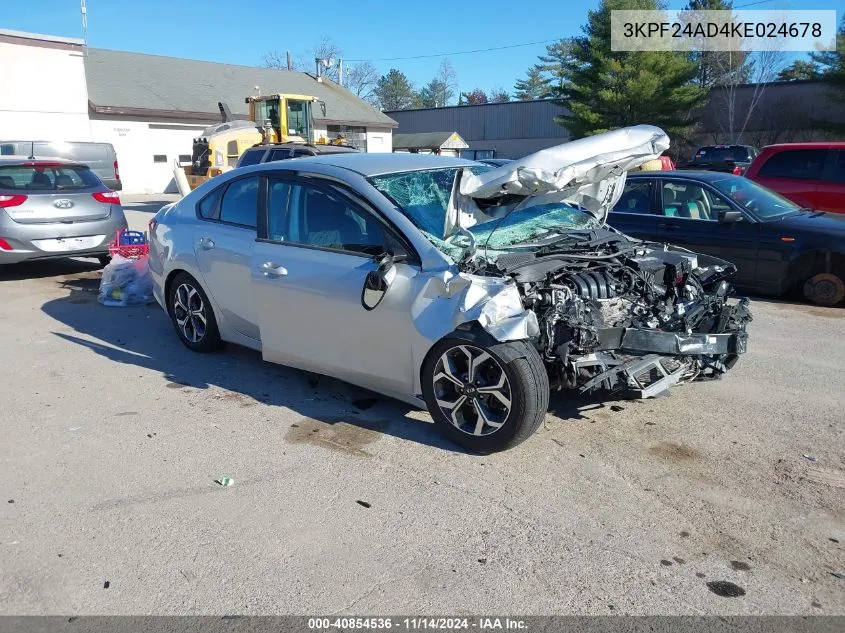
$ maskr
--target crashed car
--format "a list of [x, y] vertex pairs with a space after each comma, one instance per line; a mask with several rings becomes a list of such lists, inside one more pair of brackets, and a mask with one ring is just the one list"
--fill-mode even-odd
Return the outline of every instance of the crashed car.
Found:
[[633, 240], [605, 225], [605, 218], [622, 193], [627, 171], [659, 156], [668, 146], [668, 136], [657, 127], [635, 126], [558, 146], [496, 168], [465, 160], [425, 155], [351, 154], [318, 157], [239, 168], [204, 184], [178, 202], [163, 208], [151, 222], [150, 264], [156, 297], [185, 346], [200, 353], [215, 350], [225, 341], [259, 350], [265, 360], [329, 375], [427, 409], [443, 433], [465, 448], [484, 453], [507, 449], [531, 436], [547, 411], [550, 389], [611, 390], [642, 398], [658, 395], [676, 383], [718, 377], [732, 367], [747, 347], [748, 299], [731, 297], [732, 264], [666, 245]]

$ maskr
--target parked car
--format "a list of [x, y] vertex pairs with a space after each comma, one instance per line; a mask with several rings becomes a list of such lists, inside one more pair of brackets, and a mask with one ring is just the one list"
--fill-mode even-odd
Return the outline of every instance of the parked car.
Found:
[[126, 229], [127, 225], [118, 194], [107, 187], [87, 165], [59, 159], [33, 160], [23, 157], [0, 157], [0, 264], [9, 264], [34, 259], [83, 256], [98, 257], [104, 266], [108, 261], [108, 246], [118, 231]]
[[680, 172], [630, 173], [624, 191], [607, 222], [622, 232], [639, 238], [670, 243], [728, 260], [736, 264], [738, 271], [731, 282], [739, 289], [764, 295], [781, 296], [792, 291], [801, 291], [807, 300], [820, 305], [837, 305], [845, 296], [845, 216], [804, 209], [776, 193], [746, 178], [717, 172]]
[[89, 142], [41, 141], [19, 141], [0, 141], [0, 156], [21, 156], [33, 159], [41, 159], [58, 158], [87, 165], [108, 188], [114, 191], [122, 190], [117, 156], [113, 146], [109, 143]]
[[657, 159], [649, 161], [640, 166], [639, 171], [668, 171], [676, 169], [676, 165], [669, 155], [664, 154]]
[[760, 151], [756, 147], [744, 145], [711, 145], [700, 147], [683, 169], [717, 171], [742, 175]]
[[361, 153], [356, 149], [348, 146], [308, 144], [285, 143], [277, 144], [257, 145], [245, 151], [239, 159], [236, 166], [239, 167], [295, 158], [346, 153]]
[[491, 158], [489, 159], [479, 159], [478, 163], [479, 162], [494, 167], [499, 167], [506, 164], [513, 162], [513, 159], [503, 159]]
[[[613, 187], [624, 175], [619, 166], [643, 160], [668, 141], [661, 129], [640, 126], [567, 143], [571, 175], [594, 194], [578, 190], [577, 199], [594, 207], [594, 213], [572, 207], [572, 191], [558, 189], [558, 202], [534, 195], [540, 179], [558, 177], [547, 167], [561, 158], [550, 149], [534, 155], [535, 170], [522, 169], [522, 160], [495, 169], [459, 158], [408, 154], [342, 154], [255, 165], [225, 173], [161, 210], [151, 222], [150, 263], [156, 300], [169, 315], [179, 338], [192, 351], [211, 352], [224, 340], [262, 351], [263, 359], [329, 375], [428, 409], [438, 427], [454, 441], [476, 452], [490, 452], [514, 446], [532, 434], [546, 414], [550, 385], [587, 390], [605, 387], [626, 388], [637, 398], [658, 394], [679, 381], [721, 374], [734, 364], [746, 345], [747, 300], [728, 300], [729, 262], [632, 240], [601, 226], [603, 192], [588, 183], [608, 180]], [[485, 213], [481, 207], [511, 212], [499, 220]]]
[[764, 148], [745, 173], [746, 177], [779, 193], [802, 207], [845, 214], [845, 142], [830, 142], [828, 143], [799, 143], [772, 145]]

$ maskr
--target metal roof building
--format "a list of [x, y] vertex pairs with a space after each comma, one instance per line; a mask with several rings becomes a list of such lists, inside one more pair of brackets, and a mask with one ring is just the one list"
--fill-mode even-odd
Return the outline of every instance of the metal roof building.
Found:
[[312, 95], [326, 102], [326, 113], [315, 107], [315, 137], [336, 138], [339, 134], [367, 152], [392, 152], [392, 132], [398, 123], [325, 77], [321, 81], [305, 73], [110, 50], [85, 48], [83, 40], [0, 29], [0, 80], [16, 89], [0, 92], [0, 140], [7, 138], [58, 141], [92, 141], [112, 143], [117, 153], [124, 193], [155, 193], [173, 189], [173, 161], [189, 162], [193, 140], [210, 124], [220, 121], [218, 102], [225, 102], [236, 117], [247, 117], [246, 97], [256, 94], [256, 85], [262, 94], [289, 93]]
[[470, 146], [460, 154], [470, 158], [518, 158], [542, 149], [563, 143], [571, 139], [568, 131], [554, 122], [555, 116], [566, 113], [565, 108], [551, 100], [540, 100], [455, 106], [426, 109], [391, 111], [385, 113], [400, 124], [396, 135], [414, 134], [442, 130], [455, 130]]

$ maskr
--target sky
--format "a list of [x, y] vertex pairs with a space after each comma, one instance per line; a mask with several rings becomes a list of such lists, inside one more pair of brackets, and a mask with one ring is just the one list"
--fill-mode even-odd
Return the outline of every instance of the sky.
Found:
[[[397, 0], [380, 2], [365, 0], [276, 1], [241, 4], [200, 0], [87, 0], [88, 45], [95, 47], [247, 65], [261, 65], [265, 54], [273, 50], [312, 60], [314, 47], [325, 37], [340, 47], [344, 60], [371, 60], [382, 75], [394, 66], [403, 71], [418, 88], [435, 76], [442, 59], [447, 56], [456, 71], [459, 90], [504, 88], [512, 93], [513, 85], [546, 49], [544, 43], [579, 34], [589, 10], [598, 7], [598, 0], [472, 0]], [[83, 37], [79, 0], [0, 0], [0, 28], [71, 37]], [[754, 9], [836, 9], [839, 20], [845, 5], [841, 0], [734, 0], [735, 8], [754, 3]], [[455, 54], [459, 52], [530, 43], [535, 44], [470, 54]], [[688, 0], [668, 0], [669, 8], [682, 8]], [[387, 58], [424, 56], [420, 59], [392, 60]], [[229, 7], [222, 12], [215, 7]]]

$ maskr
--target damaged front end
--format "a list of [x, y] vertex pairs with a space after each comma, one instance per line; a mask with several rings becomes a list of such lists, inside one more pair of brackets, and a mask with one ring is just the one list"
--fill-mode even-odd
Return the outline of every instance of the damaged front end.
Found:
[[747, 347], [746, 324], [751, 321], [747, 298], [730, 299], [731, 288], [724, 279], [736, 269], [729, 263], [662, 246], [631, 241], [614, 232], [602, 228], [582, 235], [562, 251], [539, 255], [529, 252], [499, 256], [495, 265], [497, 272], [512, 277], [518, 286], [524, 306], [536, 314], [540, 333], [533, 342], [546, 362], [552, 386], [590, 391], [599, 388], [627, 391], [630, 396], [643, 398], [656, 395], [677, 382], [718, 377], [732, 367]]
[[[746, 324], [751, 321], [747, 298], [731, 299], [732, 289], [726, 280], [736, 269], [731, 263], [664, 245], [637, 241], [604, 226], [608, 213], [621, 195], [627, 171], [660, 155], [669, 145], [668, 137], [657, 127], [635, 126], [558, 146], [489, 172], [466, 175], [455, 186], [448, 210], [445, 233], [473, 233], [460, 264], [462, 272], [512, 281], [518, 290], [520, 305], [511, 306], [510, 319], [523, 309], [537, 318], [530, 338], [545, 361], [552, 385], [561, 388], [627, 390], [632, 397], [653, 397], [677, 382], [718, 377], [732, 367], [747, 347]], [[481, 323], [494, 337], [500, 327]]]

